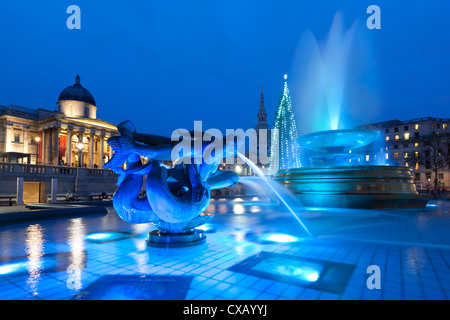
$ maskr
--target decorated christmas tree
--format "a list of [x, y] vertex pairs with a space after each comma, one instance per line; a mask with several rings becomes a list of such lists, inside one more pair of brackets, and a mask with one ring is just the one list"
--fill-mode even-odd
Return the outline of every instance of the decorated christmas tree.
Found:
[[293, 168], [297, 168], [301, 166], [300, 159], [300, 149], [297, 142], [298, 134], [296, 121], [294, 115], [286, 79], [287, 79], [287, 75], [285, 75], [285, 79], [284, 88], [277, 108], [274, 129], [272, 132], [270, 166], [269, 174], [274, 174], [279, 170]]

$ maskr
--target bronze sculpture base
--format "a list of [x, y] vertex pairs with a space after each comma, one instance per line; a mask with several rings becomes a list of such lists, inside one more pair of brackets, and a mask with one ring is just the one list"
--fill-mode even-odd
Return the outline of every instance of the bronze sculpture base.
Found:
[[164, 248], [174, 248], [187, 247], [194, 246], [202, 244], [206, 242], [206, 237], [202, 230], [195, 229], [192, 231], [180, 233], [164, 233], [158, 230], [151, 231], [148, 235], [147, 241], [147, 245], [151, 247]]

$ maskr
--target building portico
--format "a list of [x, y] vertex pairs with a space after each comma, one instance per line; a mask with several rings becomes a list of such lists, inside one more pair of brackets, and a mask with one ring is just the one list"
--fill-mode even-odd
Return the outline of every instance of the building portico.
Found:
[[35, 110], [14, 105], [6, 106], [0, 106], [0, 162], [51, 165], [56, 166], [60, 165], [91, 168], [103, 168], [104, 163], [108, 162], [112, 155], [112, 150], [106, 142], [108, 138], [117, 134], [117, 128], [113, 125], [97, 118], [97, 109], [95, 100], [88, 90], [81, 85], [81, 80], [78, 75], [75, 79], [75, 84], [64, 89], [61, 93], [57, 102], [58, 110], [54, 112], [42, 109]]

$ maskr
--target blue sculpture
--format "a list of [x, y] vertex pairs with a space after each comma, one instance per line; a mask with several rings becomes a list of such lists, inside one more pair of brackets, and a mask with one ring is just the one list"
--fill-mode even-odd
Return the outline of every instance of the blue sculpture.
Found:
[[[238, 177], [234, 172], [217, 170], [219, 163], [210, 159], [202, 159], [199, 164], [192, 161], [179, 163], [171, 168], [160, 161], [171, 161], [176, 164], [178, 159], [172, 159], [172, 150], [177, 144], [168, 138], [149, 134], [138, 134], [131, 121], [126, 121], [118, 125], [119, 136], [109, 138], [107, 142], [114, 150], [113, 158], [103, 166], [119, 174], [118, 187], [113, 198], [113, 204], [116, 211], [123, 220], [133, 224], [152, 223], [159, 229], [149, 234], [148, 244], [156, 246], [172, 246], [197, 244], [206, 238], [201, 231], [193, 228], [204, 224], [213, 218], [213, 214], [203, 213], [210, 203], [211, 195], [211, 190], [234, 186], [238, 181]], [[238, 149], [235, 144], [232, 150], [223, 147], [223, 156], [235, 155]], [[141, 156], [149, 159], [147, 163], [142, 163]], [[197, 155], [193, 152], [189, 155], [192, 159]], [[207, 144], [202, 144], [203, 151]], [[126, 163], [126, 169], [121, 167]], [[146, 178], [144, 189], [144, 177]]]

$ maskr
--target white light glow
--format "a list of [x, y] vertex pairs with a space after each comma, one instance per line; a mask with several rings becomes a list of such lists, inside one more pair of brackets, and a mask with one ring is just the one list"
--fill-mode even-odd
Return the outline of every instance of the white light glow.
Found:
[[270, 241], [282, 243], [288, 243], [295, 242], [299, 241], [299, 238], [290, 235], [284, 234], [271, 234], [267, 236], [263, 239]]
[[308, 281], [314, 282], [318, 280], [319, 276], [319, 274], [315, 272], [308, 274], [306, 278], [307, 278]]
[[110, 238], [111, 236], [111, 234], [109, 233], [93, 233], [95, 234], [91, 234], [85, 237], [88, 239], [93, 240], [105, 240]]
[[8, 274], [13, 273], [17, 271], [22, 268], [26, 268], [26, 263], [12, 263], [14, 264], [9, 264], [1, 266], [0, 267], [0, 275]]

